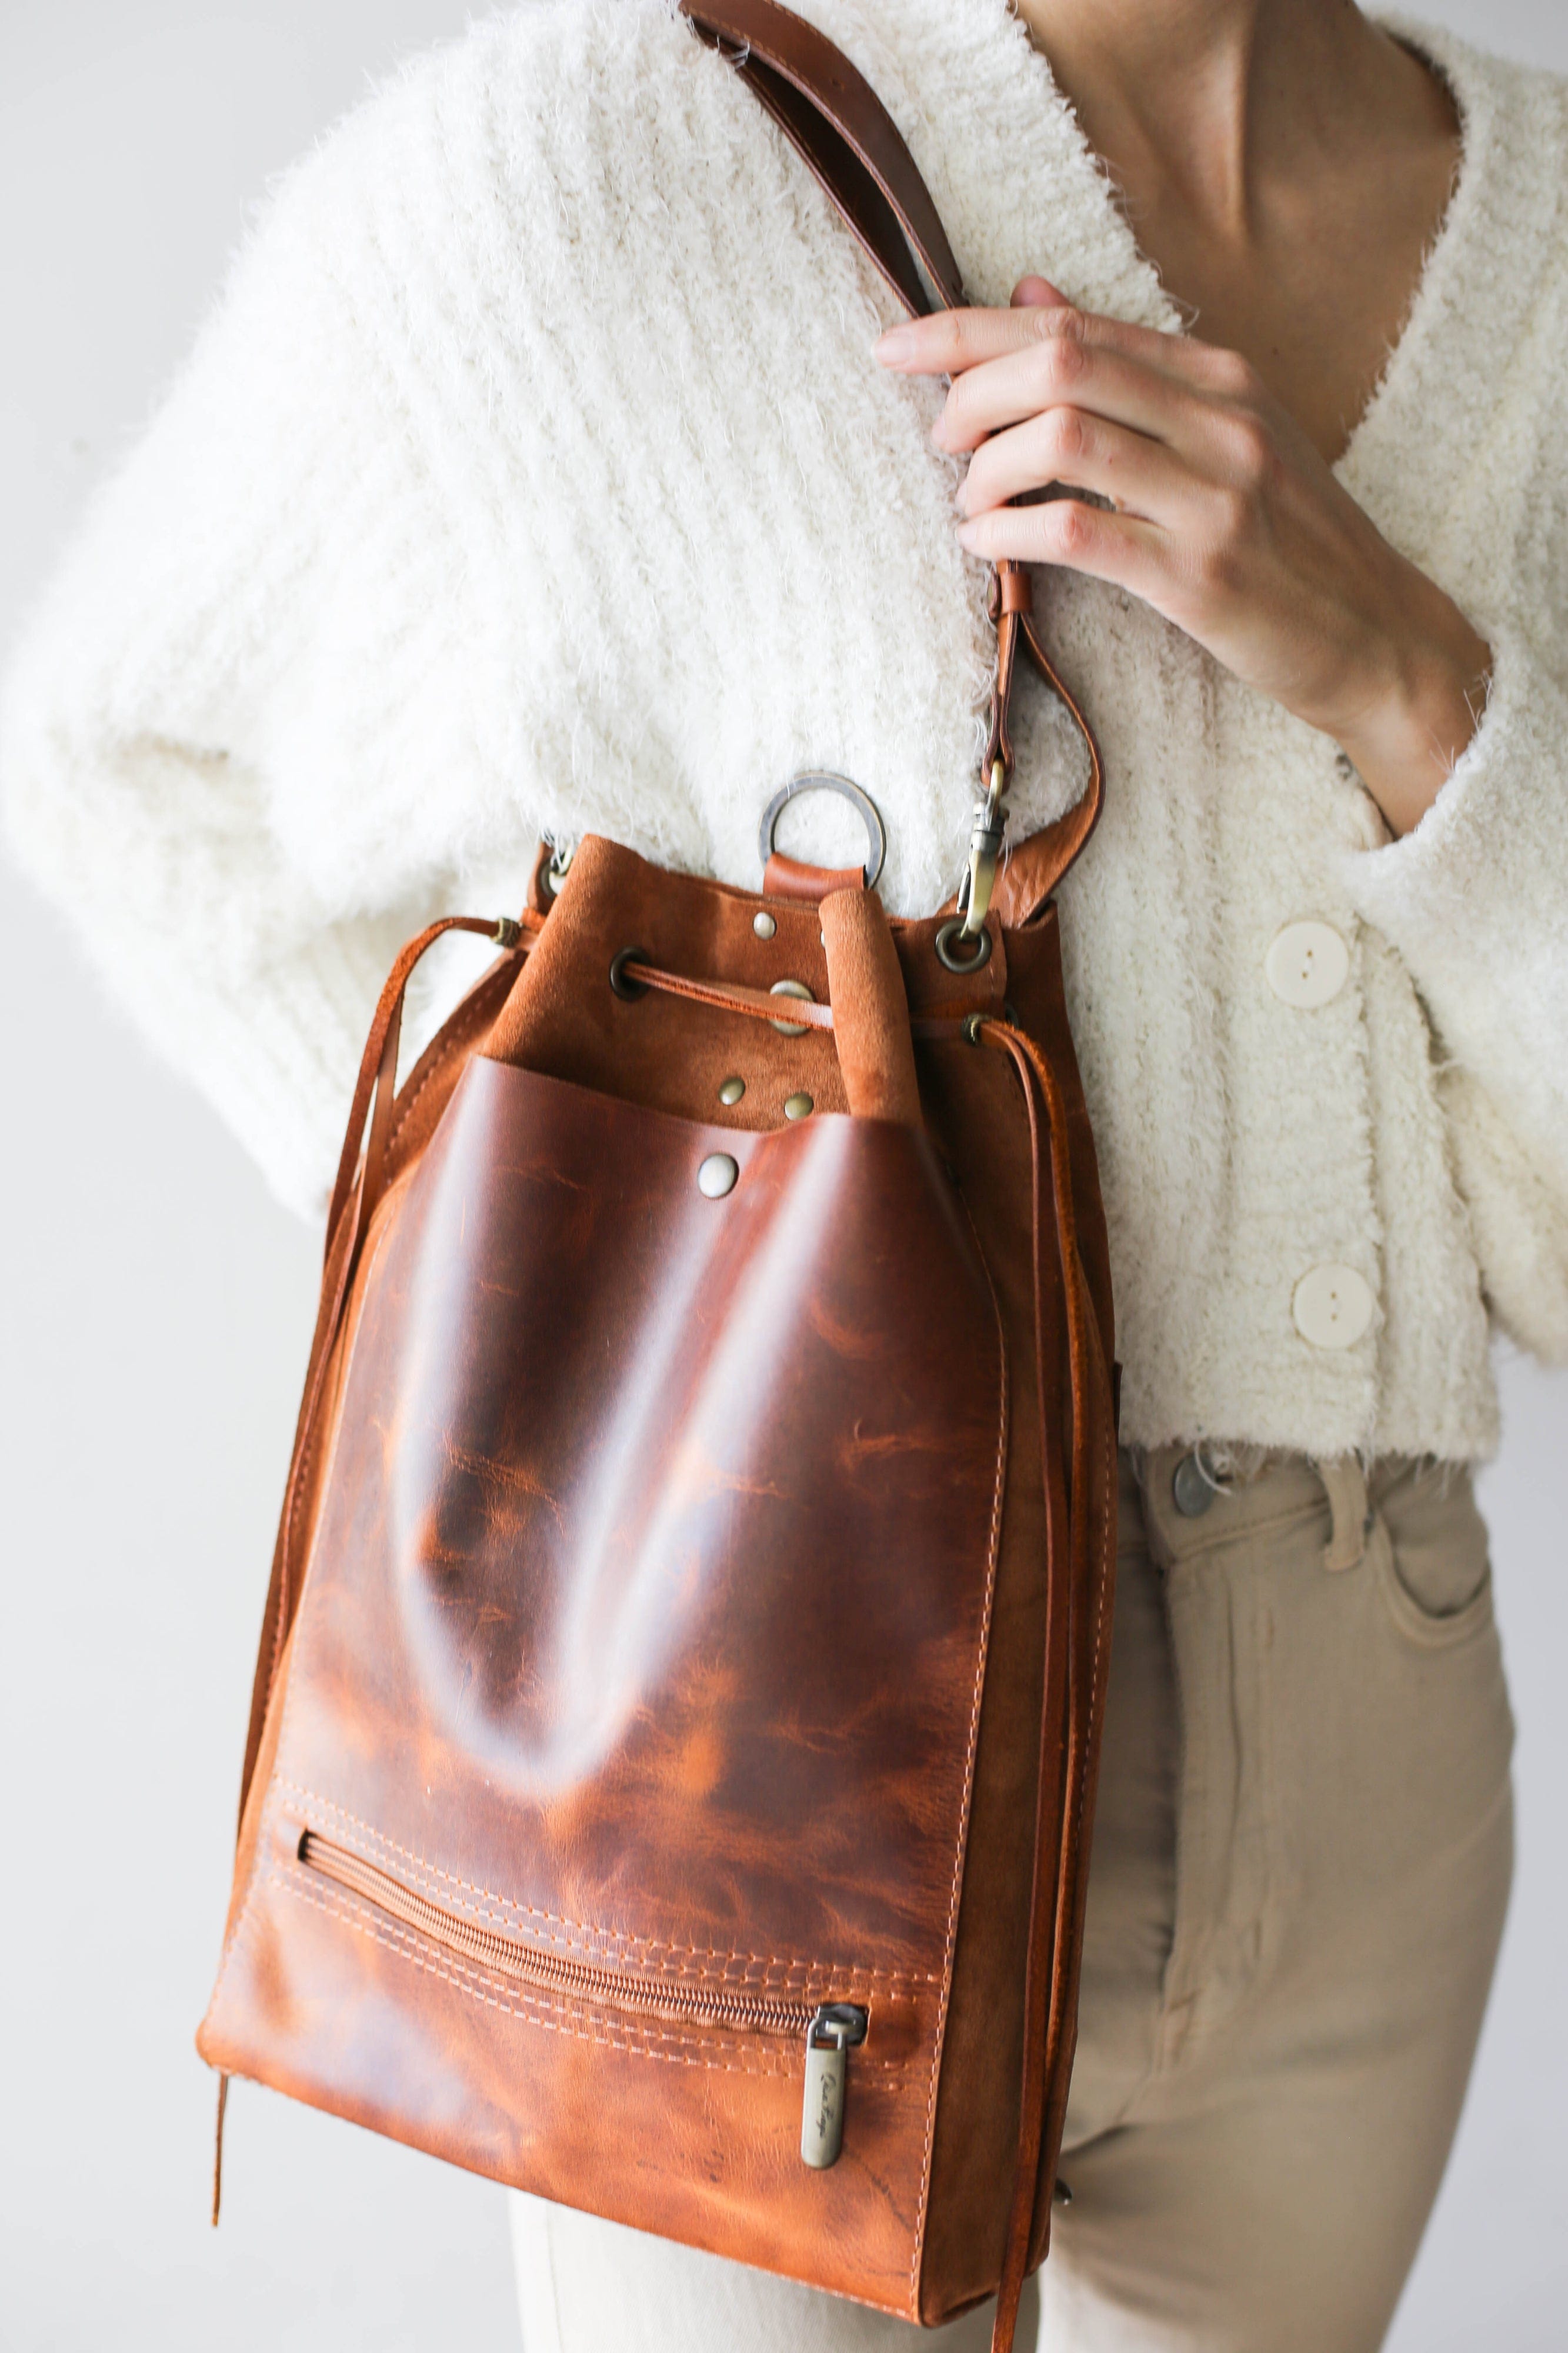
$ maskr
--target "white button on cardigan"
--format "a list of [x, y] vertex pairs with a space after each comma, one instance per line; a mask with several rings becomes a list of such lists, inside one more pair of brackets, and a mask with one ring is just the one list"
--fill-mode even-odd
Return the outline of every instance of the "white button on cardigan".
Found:
[[1301, 1277], [1293, 1293], [1292, 1312], [1298, 1330], [1313, 1346], [1326, 1350], [1349, 1349], [1363, 1337], [1372, 1323], [1375, 1308], [1374, 1293], [1363, 1277], [1352, 1267], [1331, 1263], [1316, 1267]]
[[1301, 1009], [1315, 1009], [1330, 1002], [1342, 987], [1349, 972], [1349, 952], [1342, 935], [1329, 923], [1315, 920], [1300, 920], [1284, 926], [1270, 944], [1265, 959], [1265, 974], [1275, 995], [1288, 1005]]

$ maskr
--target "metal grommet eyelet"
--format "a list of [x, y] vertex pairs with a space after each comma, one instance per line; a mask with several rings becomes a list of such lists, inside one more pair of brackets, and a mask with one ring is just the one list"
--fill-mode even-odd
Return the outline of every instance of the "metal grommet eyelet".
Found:
[[784, 1108], [786, 1120], [795, 1122], [808, 1117], [814, 1110], [814, 1100], [810, 1094], [804, 1092], [798, 1092], [786, 1098]]
[[962, 1028], [962, 1033], [966, 1042], [973, 1046], [981, 1044], [981, 1025], [985, 1017], [978, 1011], [965, 1017]]
[[[772, 995], [790, 997], [805, 1002], [816, 1002], [813, 992], [806, 985], [797, 979], [786, 978], [773, 984], [770, 991]], [[781, 1035], [787, 1037], [799, 1037], [806, 1034], [809, 1025], [774, 1019], [770, 1026]]]
[[752, 929], [755, 936], [763, 941], [771, 940], [775, 936], [777, 928], [776, 918], [765, 910], [761, 910], [752, 918]]
[[614, 994], [624, 1001], [634, 1001], [647, 993], [647, 985], [626, 978], [625, 968], [629, 962], [647, 960], [647, 951], [641, 946], [634, 945], [623, 949], [612, 960], [608, 973], [609, 985]]
[[570, 843], [564, 846], [550, 843], [551, 855], [543, 868], [541, 880], [544, 893], [552, 902], [557, 896], [572, 866], [575, 845]]
[[718, 1089], [718, 1098], [721, 1103], [731, 1108], [741, 1101], [746, 1091], [744, 1080], [737, 1074], [725, 1078]]
[[937, 932], [933, 944], [938, 960], [948, 972], [963, 976], [972, 975], [984, 968], [989, 962], [992, 951], [992, 938], [987, 929], [972, 935], [974, 954], [964, 958], [952, 954], [953, 944], [964, 935], [965, 918], [955, 915], [943, 923]]

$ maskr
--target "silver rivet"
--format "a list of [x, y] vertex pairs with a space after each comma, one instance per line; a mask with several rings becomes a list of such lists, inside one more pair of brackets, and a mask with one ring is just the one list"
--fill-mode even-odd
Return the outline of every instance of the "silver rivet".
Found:
[[[815, 1002], [813, 992], [804, 983], [795, 979], [784, 979], [773, 984], [770, 993], [775, 996], [784, 996], [806, 1002]], [[806, 1035], [809, 1025], [776, 1020], [770, 1025], [780, 1034], [788, 1037], [797, 1037]]]
[[786, 1120], [798, 1121], [810, 1115], [814, 1109], [814, 1100], [809, 1093], [798, 1092], [786, 1098], [784, 1108]]
[[775, 936], [777, 927], [775, 918], [765, 911], [759, 911], [753, 918], [752, 929], [756, 936], [763, 940], [771, 940]]
[[1175, 1467], [1172, 1482], [1173, 1498], [1176, 1510], [1184, 1517], [1195, 1518], [1207, 1513], [1215, 1499], [1215, 1488], [1194, 1451], [1184, 1455]]
[[739, 1075], [727, 1077], [721, 1083], [718, 1091], [719, 1100], [722, 1105], [731, 1106], [739, 1103], [745, 1093], [745, 1082]]
[[738, 1164], [731, 1155], [721, 1153], [715, 1153], [705, 1157], [700, 1166], [698, 1176], [699, 1190], [709, 1199], [723, 1198], [734, 1187], [738, 1178]]

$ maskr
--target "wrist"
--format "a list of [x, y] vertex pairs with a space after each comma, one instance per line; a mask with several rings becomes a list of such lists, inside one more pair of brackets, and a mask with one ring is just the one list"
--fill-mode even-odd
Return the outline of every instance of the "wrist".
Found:
[[1406, 613], [1406, 627], [1385, 645], [1379, 664], [1381, 681], [1353, 714], [1331, 729], [1397, 837], [1408, 833], [1420, 822], [1476, 733], [1487, 702], [1492, 659], [1490, 649], [1454, 604], [1421, 575], [1415, 575], [1420, 584], [1419, 612]]

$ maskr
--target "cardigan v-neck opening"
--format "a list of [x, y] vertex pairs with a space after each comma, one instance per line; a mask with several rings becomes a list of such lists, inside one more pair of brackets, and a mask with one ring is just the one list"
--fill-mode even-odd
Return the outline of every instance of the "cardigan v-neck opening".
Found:
[[[1424, 28], [1400, 18], [1378, 17], [1373, 20], [1442, 82], [1452, 98], [1458, 121], [1458, 149], [1447, 200], [1426, 248], [1397, 328], [1388, 341], [1383, 365], [1335, 456], [1328, 461], [1337, 477], [1346, 483], [1358, 469], [1358, 445], [1376, 431], [1376, 420], [1400, 369], [1402, 355], [1423, 322], [1432, 286], [1447, 273], [1446, 247], [1461, 231], [1466, 210], [1461, 199], [1472, 177], [1477, 125], [1454, 58]], [[1047, 52], [1036, 44], [1009, 0], [979, 0], [1011, 21], [1022, 34], [1028, 58], [1045, 84], [1052, 111], [1059, 111], [1070, 131], [1067, 152], [1105, 214], [1107, 228], [1129, 246], [1133, 268], [1146, 284], [1149, 310], [1162, 313], [1159, 323], [1168, 331], [1185, 332], [1194, 306], [1167, 285], [1157, 264], [1142, 247], [1110, 166], [1089, 140], [1075, 107], [1057, 78]]]

